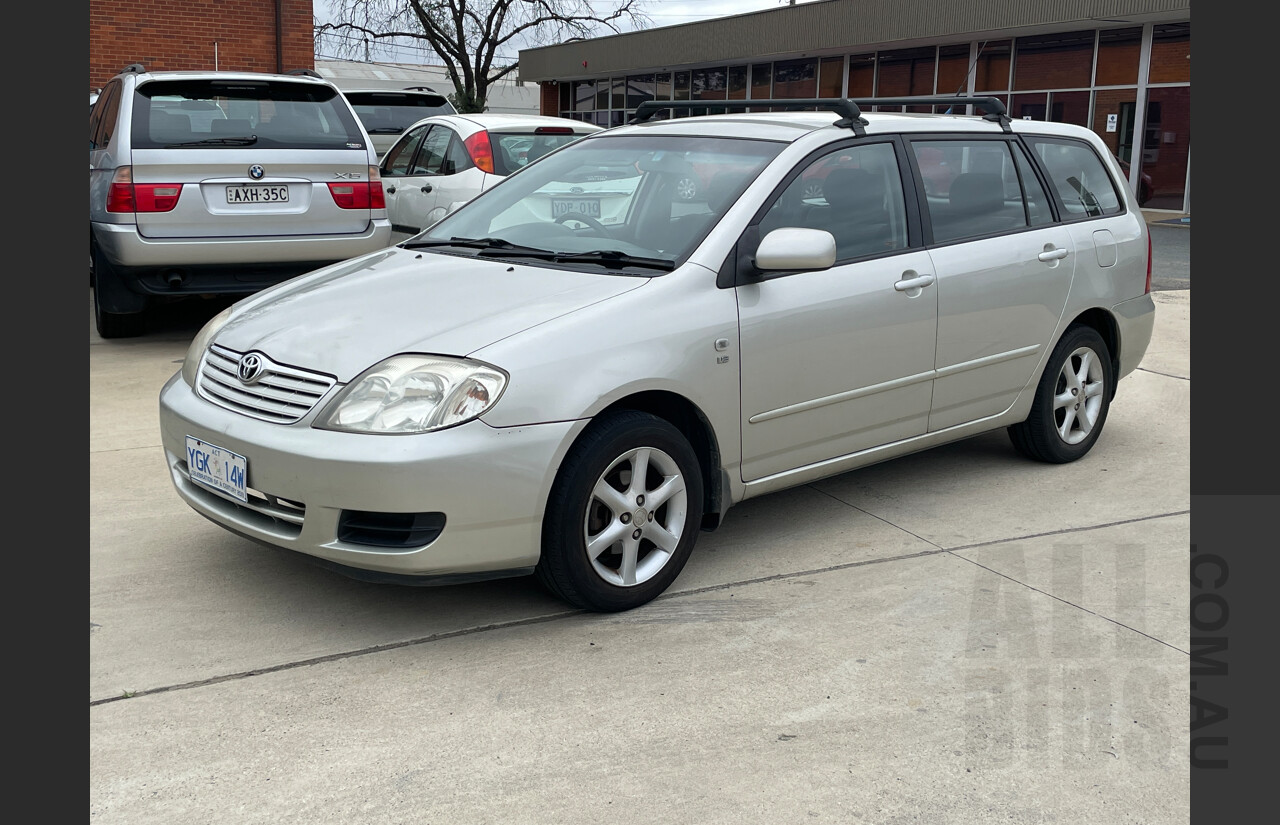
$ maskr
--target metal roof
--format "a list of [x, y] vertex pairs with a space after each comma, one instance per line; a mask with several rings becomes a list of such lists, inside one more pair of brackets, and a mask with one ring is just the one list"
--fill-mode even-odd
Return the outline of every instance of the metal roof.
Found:
[[530, 49], [521, 49], [519, 74], [522, 81], [564, 80], [693, 66], [753, 62], [898, 47], [1055, 32], [1191, 20], [1190, 0], [950, 0], [821, 0], [768, 10]]

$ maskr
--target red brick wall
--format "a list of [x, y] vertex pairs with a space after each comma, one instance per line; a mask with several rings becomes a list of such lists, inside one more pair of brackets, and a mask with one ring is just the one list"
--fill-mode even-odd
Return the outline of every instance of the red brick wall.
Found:
[[182, 4], [166, 0], [90, 0], [90, 89], [100, 88], [126, 65], [137, 62], [154, 71], [211, 69], [216, 69], [272, 72], [314, 67], [313, 0], [278, 0], [281, 15], [282, 47], [277, 60], [276, 16], [277, 0], [188, 0]]

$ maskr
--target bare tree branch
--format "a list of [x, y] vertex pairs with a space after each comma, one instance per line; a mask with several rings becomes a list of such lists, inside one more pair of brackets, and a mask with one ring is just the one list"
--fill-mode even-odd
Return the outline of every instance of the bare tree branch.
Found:
[[335, 20], [314, 26], [316, 52], [351, 59], [369, 59], [371, 44], [401, 45], [415, 42], [442, 64], [454, 87], [453, 102], [460, 112], [484, 112], [490, 87], [519, 68], [515, 50], [563, 42], [572, 37], [588, 37], [601, 31], [620, 32], [624, 22], [641, 29], [650, 23], [641, 8], [644, 0], [619, 0], [616, 7], [598, 10], [594, 6], [615, 0], [331, 0], [330, 8]]

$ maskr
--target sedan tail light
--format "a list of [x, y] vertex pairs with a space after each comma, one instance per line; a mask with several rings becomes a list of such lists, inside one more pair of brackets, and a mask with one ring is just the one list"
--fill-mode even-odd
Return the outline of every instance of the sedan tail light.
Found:
[[183, 185], [164, 183], [133, 184], [131, 167], [125, 166], [117, 169], [110, 184], [107, 201], [107, 212], [124, 213], [134, 212], [155, 213], [171, 211], [177, 205]]
[[369, 181], [331, 182], [327, 184], [336, 205], [344, 209], [385, 209], [385, 197], [378, 168], [369, 166]]
[[495, 170], [492, 146], [488, 132], [483, 130], [470, 136], [463, 142], [470, 158], [476, 167], [487, 173], [494, 174]]

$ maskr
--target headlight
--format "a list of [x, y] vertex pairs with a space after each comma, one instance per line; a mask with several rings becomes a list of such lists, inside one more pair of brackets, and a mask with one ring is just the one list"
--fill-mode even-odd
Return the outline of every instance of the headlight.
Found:
[[227, 322], [231, 318], [232, 307], [228, 307], [211, 319], [194, 338], [186, 354], [181, 371], [184, 381], [190, 386], [195, 387], [199, 364], [210, 342]]
[[509, 379], [505, 372], [486, 364], [472, 360], [423, 355], [398, 355], [384, 361], [363, 373], [337, 395], [318, 418], [315, 427], [350, 432], [393, 434], [421, 433], [457, 425], [478, 417], [495, 404]]

